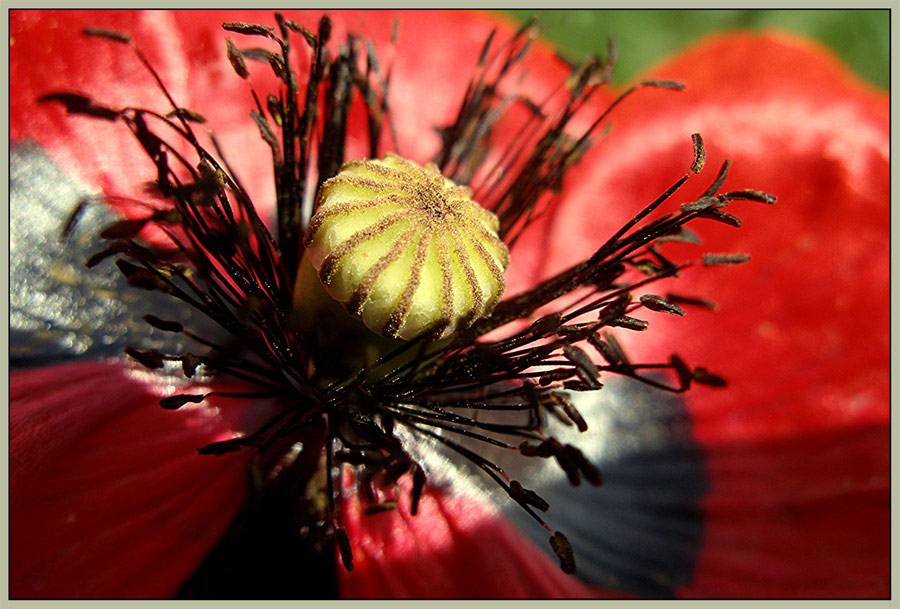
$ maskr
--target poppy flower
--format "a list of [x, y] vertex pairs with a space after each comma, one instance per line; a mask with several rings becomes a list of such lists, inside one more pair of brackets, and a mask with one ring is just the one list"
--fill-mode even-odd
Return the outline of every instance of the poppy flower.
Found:
[[[494, 204], [511, 251], [506, 293], [532, 295], [527, 314], [501, 302], [490, 321], [508, 313], [521, 322], [484, 357], [469, 343], [457, 353], [441, 351], [443, 375], [415, 385], [416, 395], [457, 406], [462, 385], [450, 376], [499, 378], [495, 362], [509, 366], [514, 344], [552, 354], [534, 363], [559, 370], [524, 388], [518, 403], [551, 411], [574, 428], [588, 427], [584, 452], [548, 438], [515, 451], [446, 439], [489, 432], [495, 418], [417, 412], [376, 382], [353, 399], [380, 398], [378, 416], [357, 418], [349, 409], [331, 413], [347, 422], [339, 451], [321, 450], [333, 428], [316, 423], [287, 434], [285, 409], [265, 361], [206, 355], [191, 339], [222, 336], [164, 293], [159, 258], [167, 245], [202, 242], [211, 268], [191, 267], [206, 279], [228, 271], [226, 261], [238, 256], [261, 278], [274, 278], [263, 228], [291, 229], [272, 203], [291, 178], [271, 166], [287, 149], [265, 143], [257, 125], [303, 114], [280, 99], [254, 98], [233, 72], [263, 57], [275, 70], [250, 68], [253, 91], [266, 92], [292, 87], [279, 54], [224, 42], [221, 23], [231, 23], [229, 36], [287, 37], [312, 48], [329, 36], [317, 15], [287, 15], [308, 29], [253, 13], [15, 11], [11, 14], [12, 288], [13, 371], [11, 377], [10, 592], [13, 597], [151, 597], [211, 594], [206, 583], [227, 578], [253, 580], [255, 597], [328, 593], [332, 526], [341, 547], [338, 591], [345, 596], [455, 597], [646, 595], [741, 597], [882, 597], [888, 595], [888, 173], [887, 96], [864, 87], [821, 48], [786, 36], [735, 34], [707, 41], [651, 73], [655, 84], [622, 103], [595, 83], [605, 78], [603, 61], [572, 71], [540, 44], [520, 57], [530, 33], [472, 12], [336, 13], [331, 24], [330, 73], [317, 75], [315, 51], [292, 66], [327, 91], [319, 108], [326, 120], [312, 155], [323, 180], [339, 170], [338, 139], [348, 159], [392, 149], [420, 164], [438, 156], [444, 174], [468, 184]], [[567, 274], [701, 161], [702, 132], [710, 167], [730, 159], [729, 196], [716, 198], [700, 175], [677, 192], [675, 217], [695, 219], [709, 262], [738, 260], [721, 252], [748, 252], [750, 263], [728, 269], [699, 265], [671, 268], [693, 245], [675, 241], [657, 249], [616, 242], [639, 255], [592, 258], [607, 276]], [[186, 210], [225, 183], [254, 239], [205, 233], [139, 202], [175, 198]], [[140, 108], [173, 110], [141, 58], [153, 67], [179, 107], [203, 113], [225, 160], [202, 168], [175, 160], [208, 146], [146, 128], [154, 116]], [[306, 546], [297, 571], [264, 526], [262, 558], [253, 546], [227, 545], [247, 518], [272, 508], [259, 489], [287, 498], [278, 507], [317, 517], [296, 523], [286, 541]], [[579, 276], [586, 294], [614, 294], [584, 310], [619, 330], [612, 339], [542, 308], [532, 286], [558, 286]], [[507, 161], [500, 152], [552, 140], [555, 158], [576, 158], [555, 181], [538, 182], [554, 165], [546, 159], [528, 174], [529, 150]], [[83, 269], [91, 234], [112, 223], [106, 234], [130, 287], [107, 259]], [[563, 536], [505, 509], [518, 503], [535, 516], [550, 502], [547, 522], [566, 532], [575, 550], [576, 576], [559, 571], [573, 558]], [[563, 136], [584, 133], [613, 103], [612, 128], [586, 149]], [[246, 298], [222, 317], [266, 319], [268, 309]], [[532, 200], [486, 169], [498, 162], [536, 192]], [[675, 376], [674, 394], [657, 387], [665, 381], [630, 362], [659, 362]], [[778, 194], [777, 206], [746, 202], [735, 217], [712, 206], [744, 199], [772, 202], [762, 191]], [[664, 299], [619, 269], [663, 280]], [[317, 367], [344, 366], [345, 343], [338, 342]], [[336, 455], [357, 466], [356, 478], [331, 476]], [[292, 338], [258, 327], [270, 346], [293, 348]], [[186, 134], [194, 114], [177, 110], [167, 123]], [[495, 27], [497, 64], [478, 60]], [[397, 443], [385, 411], [418, 442]], [[294, 400], [301, 400], [306, 368], [292, 368]], [[564, 481], [593, 481], [602, 471], [605, 485], [571, 489]], [[691, 237], [677, 225], [649, 237]], [[688, 83], [686, 91], [661, 91], [672, 80]], [[482, 487], [477, 474], [486, 472], [500, 484]], [[580, 106], [563, 128], [553, 128], [569, 109]], [[574, 342], [591, 337], [592, 356]], [[289, 294], [294, 282], [274, 282], [275, 288]], [[340, 86], [363, 93], [348, 102]], [[509, 72], [492, 84], [506, 56]], [[373, 41], [379, 61], [357, 37]], [[260, 427], [286, 433], [259, 436]], [[239, 23], [275, 25], [270, 31]]]

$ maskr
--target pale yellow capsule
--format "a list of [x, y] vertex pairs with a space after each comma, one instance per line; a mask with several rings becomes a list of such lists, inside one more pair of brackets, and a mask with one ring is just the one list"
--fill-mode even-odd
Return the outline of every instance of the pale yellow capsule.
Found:
[[509, 262], [508, 248], [498, 237], [498, 218], [472, 200], [472, 191], [443, 177], [434, 163], [424, 167], [390, 153], [384, 159], [346, 162], [337, 175], [324, 183], [318, 194], [317, 209], [305, 237], [308, 257], [329, 294], [376, 333], [393, 338], [411, 339], [426, 333], [433, 339], [442, 338], [490, 313], [505, 289], [504, 272]]

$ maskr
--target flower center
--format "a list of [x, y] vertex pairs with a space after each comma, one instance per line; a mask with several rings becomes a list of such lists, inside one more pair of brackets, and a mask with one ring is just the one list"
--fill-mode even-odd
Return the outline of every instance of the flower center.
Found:
[[423, 167], [390, 153], [384, 159], [346, 162], [337, 175], [323, 184], [317, 198], [317, 209], [305, 237], [308, 258], [329, 294], [374, 332], [392, 338], [412, 339], [426, 334], [431, 339], [443, 338], [489, 314], [504, 292], [504, 273], [509, 261], [507, 246], [497, 237], [498, 219], [471, 199], [472, 191], [443, 177], [435, 165]]
[[440, 220], [453, 211], [441, 187], [433, 184], [429, 184], [420, 187], [415, 196], [420, 202], [424, 211], [428, 214], [429, 218], [435, 220]]

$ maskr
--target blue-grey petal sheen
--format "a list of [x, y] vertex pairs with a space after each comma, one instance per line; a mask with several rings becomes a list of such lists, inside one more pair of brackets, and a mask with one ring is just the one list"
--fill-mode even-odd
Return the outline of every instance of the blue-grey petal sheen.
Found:
[[[504, 462], [506, 472], [537, 492], [552, 505], [545, 518], [551, 528], [565, 533], [575, 549], [578, 577], [589, 583], [643, 596], [671, 596], [676, 587], [690, 583], [703, 536], [703, 517], [700, 502], [708, 487], [702, 452], [691, 437], [691, 423], [682, 397], [627, 379], [607, 379], [603, 390], [575, 393], [571, 396], [590, 427], [583, 435], [567, 427], [568, 433], [557, 437], [580, 448], [601, 471], [605, 484], [596, 488], [583, 482], [577, 489], [572, 487], [552, 459], [529, 459], [528, 465], [540, 472], [520, 472], [522, 459]], [[522, 531], [549, 553], [546, 532], [512, 504], [506, 511]]]
[[[554, 459], [524, 458], [516, 451], [495, 448], [469, 440], [453, 438], [501, 466], [508, 475], [550, 502], [549, 512], [538, 512], [552, 530], [564, 533], [574, 547], [577, 569], [575, 577], [591, 584], [644, 597], [671, 597], [679, 586], [691, 583], [704, 532], [701, 501], [708, 487], [703, 453], [692, 437], [690, 418], [682, 397], [626, 378], [604, 376], [602, 390], [569, 394], [590, 427], [584, 434], [573, 427], [565, 427], [548, 416], [548, 432], [564, 443], [576, 446], [599, 468], [606, 482], [598, 488], [584, 482], [574, 489]], [[479, 470], [456, 455], [434, 445], [410, 438], [405, 445], [425, 462], [430, 481], [489, 495], [517, 528], [556, 561], [548, 542], [549, 534]]]
[[89, 270], [84, 265], [90, 256], [104, 247], [97, 234], [117, 218], [103, 203], [96, 201], [88, 206], [68, 238], [62, 236], [64, 226], [79, 202], [93, 193], [68, 176], [33, 142], [12, 145], [10, 152], [10, 358], [13, 366], [43, 365], [75, 358], [99, 358], [121, 356], [126, 344], [141, 349], [178, 350], [184, 341], [181, 336], [155, 330], [141, 319], [147, 313], [188, 324], [196, 314], [188, 307], [168, 296], [129, 287], [114, 265], [114, 257]]

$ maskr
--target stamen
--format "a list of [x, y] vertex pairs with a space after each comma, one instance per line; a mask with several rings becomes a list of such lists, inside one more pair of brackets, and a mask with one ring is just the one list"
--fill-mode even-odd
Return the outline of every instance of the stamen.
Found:
[[[550, 544], [565, 573], [576, 571], [572, 545], [534, 511], [547, 512], [551, 505], [478, 451], [486, 445], [527, 458], [553, 458], [572, 485], [602, 483], [602, 473], [575, 447], [558, 441], [546, 432], [546, 413], [584, 433], [589, 424], [568, 397], [571, 391], [602, 391], [601, 375], [619, 374], [674, 393], [686, 391], [694, 382], [721, 388], [726, 380], [673, 354], [660, 362], [631, 362], [610, 328], [645, 331], [650, 324], [633, 316], [643, 309], [682, 316], [684, 305], [716, 306], [711, 301], [672, 294], [634, 297], [655, 281], [675, 277], [689, 262], [670, 261], [662, 252], [665, 241], [700, 242], [685, 225], [702, 217], [739, 227], [740, 220], [723, 209], [733, 201], [775, 202], [771, 195], [750, 189], [719, 193], [729, 171], [727, 160], [703, 195], [649, 221], [706, 162], [701, 135], [691, 135], [693, 158], [685, 173], [582, 261], [518, 295], [502, 300], [510, 245], [543, 213], [614, 108], [642, 86], [681, 89], [680, 83], [647, 81], [624, 92], [579, 134], [567, 133], [577, 114], [590, 111], [589, 99], [611, 76], [613, 51], [574, 67], [569, 78], [538, 102], [508, 90], [535, 33], [529, 24], [503, 44], [488, 36], [454, 123], [440, 128], [443, 144], [433, 163], [422, 166], [388, 152], [381, 160], [344, 160], [351, 106], [358, 94], [365, 104], [370, 157], [378, 158], [382, 129], [387, 124], [397, 145], [387, 101], [391, 68], [384, 77], [372, 44], [351, 36], [336, 55], [326, 51], [332, 24], [322, 17], [316, 34], [276, 13], [278, 28], [242, 23], [223, 24], [226, 31], [262, 39], [279, 50], [241, 49], [226, 37], [225, 52], [238, 77], [250, 83], [248, 59], [264, 61], [283, 84], [277, 94], [253, 95], [252, 119], [271, 149], [277, 197], [277, 240], [269, 233], [214, 138], [215, 158], [199, 142], [190, 126], [204, 117], [177, 104], [148, 60], [126, 35], [95, 29], [85, 33], [130, 47], [152, 75], [172, 107], [168, 114], [139, 108], [114, 109], [78, 93], [51, 93], [40, 100], [60, 102], [69, 112], [126, 125], [157, 170], [154, 190], [172, 205], [145, 205], [146, 216], [115, 222], [100, 235], [112, 243], [86, 261], [89, 268], [112, 256], [131, 286], [170, 294], [203, 313], [228, 335], [206, 337], [148, 313], [143, 319], [154, 328], [187, 336], [204, 350], [198, 355], [126, 348], [125, 356], [154, 371], [177, 362], [188, 379], [203, 365], [203, 374], [229, 376], [254, 385], [247, 391], [177, 394], [159, 400], [162, 408], [176, 409], [211, 396], [270, 399], [279, 411], [255, 433], [198, 448], [206, 456], [247, 449], [266, 454], [298, 445], [297, 434], [322, 427], [322, 439], [301, 443], [325, 480], [313, 491], [326, 513], [309, 518], [329, 526], [345, 569], [353, 570], [351, 545], [336, 508], [343, 468], [357, 468], [359, 489], [370, 501], [366, 514], [397, 508], [393, 493], [383, 493], [403, 476], [412, 475], [412, 514], [416, 513], [427, 482], [424, 468], [406, 451], [400, 437], [427, 438], [480, 469], [551, 535]], [[497, 150], [491, 137], [512, 105], [529, 111], [510, 144]], [[336, 324], [320, 324], [322, 285], [380, 338], [341, 311]], [[303, 36], [309, 59], [307, 82], [298, 82], [291, 61], [291, 33]], [[747, 254], [704, 254], [702, 265], [731, 265], [748, 261]], [[281, 463], [259, 488], [264, 493], [296, 467], [293, 457]], [[160, 229], [168, 245], [149, 245], [140, 239], [149, 225]], [[86, 206], [86, 199], [75, 209], [62, 233], [68, 236]], [[173, 135], [193, 151], [194, 161], [167, 140]]]

